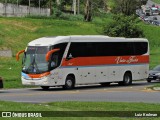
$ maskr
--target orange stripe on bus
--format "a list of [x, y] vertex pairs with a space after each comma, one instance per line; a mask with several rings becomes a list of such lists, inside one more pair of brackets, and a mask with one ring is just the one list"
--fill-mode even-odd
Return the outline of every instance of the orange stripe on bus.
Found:
[[37, 74], [29, 74], [27, 75], [31, 78], [40, 78], [46, 76], [50, 74], [50, 72], [45, 72], [47, 73]]
[[63, 59], [62, 66], [82, 66], [95, 65], [99, 65], [114, 64], [136, 64], [149, 63], [149, 55], [145, 55], [143, 56], [118, 56], [102, 57], [80, 57], [74, 58], [69, 60]]

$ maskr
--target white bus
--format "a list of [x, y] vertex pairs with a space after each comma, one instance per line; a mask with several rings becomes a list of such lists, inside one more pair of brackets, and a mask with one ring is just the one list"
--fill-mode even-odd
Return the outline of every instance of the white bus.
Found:
[[54, 86], [62, 86], [66, 89], [72, 89], [75, 85], [90, 84], [97, 84], [108, 85], [113, 82], [116, 82], [122, 85], [130, 85], [132, 82], [132, 80], [137, 80], [144, 79], [148, 77], [149, 63], [149, 44], [147, 40], [142, 38], [114, 38], [106, 36], [99, 36], [90, 35], [86, 36], [68, 36], [46, 37], [40, 38], [30, 42], [25, 50], [20, 51], [16, 56], [18, 61], [20, 54], [24, 52], [22, 72], [21, 75], [22, 85], [29, 85], [40, 86], [44, 89]]

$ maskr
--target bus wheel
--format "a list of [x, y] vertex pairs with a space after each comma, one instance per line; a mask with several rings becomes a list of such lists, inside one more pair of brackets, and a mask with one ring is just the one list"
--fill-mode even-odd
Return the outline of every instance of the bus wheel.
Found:
[[49, 88], [49, 86], [42, 86], [40, 87], [44, 90], [48, 90]]
[[151, 83], [151, 79], [147, 79], [147, 82], [150, 83]]
[[66, 79], [65, 84], [63, 87], [63, 89], [73, 89], [75, 85], [75, 81], [73, 77], [72, 76], [68, 76]]
[[123, 81], [118, 83], [120, 84], [118, 85], [131, 85], [132, 83], [132, 78], [131, 73], [127, 72], [124, 74]]

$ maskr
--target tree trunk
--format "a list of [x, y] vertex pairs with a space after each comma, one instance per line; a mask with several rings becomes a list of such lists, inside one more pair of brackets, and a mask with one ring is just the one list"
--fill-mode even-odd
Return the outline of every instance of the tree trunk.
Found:
[[107, 11], [107, 0], [103, 0], [103, 10]]
[[53, 11], [52, 6], [53, 8], [52, 4], [52, 0], [49, 1], [50, 6], [49, 4], [50, 8], [50, 15], [54, 14], [53, 13]]
[[76, 13], [77, 6], [76, 2], [77, 4], [77, 0], [73, 0], [73, 7], [74, 15], [76, 15], [77, 11]]
[[80, 12], [80, 0], [78, 0], [77, 3], [77, 14], [81, 13]]
[[92, 19], [92, 1], [90, 0], [86, 0], [85, 7], [85, 11], [84, 20], [88, 22], [90, 22]]

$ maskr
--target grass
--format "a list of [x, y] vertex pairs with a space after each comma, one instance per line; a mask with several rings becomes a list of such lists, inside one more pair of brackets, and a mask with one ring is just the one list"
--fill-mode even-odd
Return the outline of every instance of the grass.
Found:
[[151, 0], [154, 2], [160, 4], [160, 0]]
[[160, 84], [156, 84], [156, 85], [153, 86], [155, 87], [160, 87]]
[[154, 67], [159, 64], [160, 64], [160, 47], [159, 49], [160, 43], [160, 38], [158, 37], [160, 33], [160, 27], [155, 26], [142, 23], [138, 24], [140, 27], [144, 32], [145, 37], [149, 40], [150, 48], [150, 69]]
[[[15, 56], [17, 52], [25, 48], [29, 42], [37, 38], [45, 36], [49, 36], [68, 35], [92, 35], [103, 34], [103, 27], [111, 21], [112, 14], [109, 14], [103, 17], [98, 17], [92, 20], [94, 21], [89, 23], [88, 22], [78, 21], [74, 21], [62, 20], [46, 18], [47, 19], [25, 18], [0, 18], [0, 49], [7, 49], [5, 48], [11, 49], [13, 53], [13, 57], [11, 58], [4, 58], [0, 57], [0, 74], [4, 79], [4, 87], [7, 88], [16, 88], [25, 87], [21, 85], [20, 75], [21, 67], [21, 61], [17, 62], [15, 59]], [[160, 32], [160, 27], [145, 24], [141, 22], [138, 24], [144, 31], [144, 33], [147, 39], [149, 40], [150, 44], [151, 53], [150, 60], [150, 68], [152, 68], [158, 64], [160, 64], [160, 36], [159, 38]]]
[[[36, 111], [34, 112], [43, 111], [49, 111], [53, 112], [52, 115], [54, 115], [54, 111], [67, 111], [72, 115], [69, 115], [70, 117], [64, 117], [60, 114], [58, 118], [53, 118], [56, 119], [96, 119], [106, 119], [103, 116], [99, 117], [95, 117], [81, 118], [71, 117], [73, 114], [73, 116], [79, 115], [77, 116], [81, 116], [85, 115], [80, 112], [69, 112], [72, 111], [93, 111], [97, 112], [102, 111], [119, 111], [123, 113], [123, 111], [145, 111], [147, 110], [148, 112], [151, 111], [160, 111], [160, 107], [156, 107], [160, 105], [160, 104], [142, 103], [132, 103], [114, 102], [74, 102], [56, 102], [50, 103], [34, 104], [24, 103], [6, 102], [0, 101], [0, 109], [3, 111], [17, 111], [21, 112], [26, 111]], [[139, 118], [135, 118], [134, 116], [130, 116], [133, 118], [124, 118], [112, 117], [108, 117], [106, 118], [110, 120], [132, 120], [138, 119], [145, 120], [146, 120], [146, 118]], [[147, 118], [148, 119], [151, 120], [156, 119], [158, 120], [158, 118]], [[44, 119], [50, 119], [48, 118], [41, 118]], [[96, 116], [95, 113], [94, 115]], [[21, 119], [23, 118], [18, 118]], [[28, 119], [30, 118], [25, 118]], [[13, 117], [12, 119], [14, 119]], [[49, 115], [49, 112], [48, 113]], [[87, 115], [87, 112], [86, 113]], [[43, 116], [43, 113], [42, 114]]]
[[[5, 88], [11, 88], [22, 87], [22, 86], [19, 79], [20, 79], [20, 69], [21, 71], [20, 63], [16, 62], [17, 61], [13, 58], [0, 58], [0, 72], [1, 70], [0, 75], [1, 76], [4, 78], [4, 82]], [[19, 70], [19, 74], [18, 72]]]
[[[147, 88], [154, 90], [154, 88], [160, 88], [160, 84], [158, 83], [157, 83], [154, 85]], [[158, 89], [158, 91], [159, 91], [159, 90]]]
[[139, 25], [144, 32], [146, 38], [149, 40], [150, 44], [151, 50], [153, 50], [159, 47], [160, 43], [159, 40], [160, 42], [160, 38], [158, 37], [160, 33], [160, 27], [151, 25], [143, 24], [141, 24]]
[[3, 39], [0, 39], [0, 45], [4, 44], [3, 43]]
[[[14, 51], [14, 53], [20, 50], [20, 49], [24, 49], [28, 42], [34, 39], [45, 36], [49, 36], [66, 35], [78, 34], [82, 35], [87, 34], [97, 34], [96, 28], [97, 28], [94, 24], [90, 23], [86, 23], [82, 21], [73, 22], [73, 21], [62, 20], [44, 19], [40, 19], [22, 18], [0, 18], [0, 36], [2, 40], [0, 48], [4, 46], [10, 48]], [[2, 41], [3, 39], [6, 41]]]

